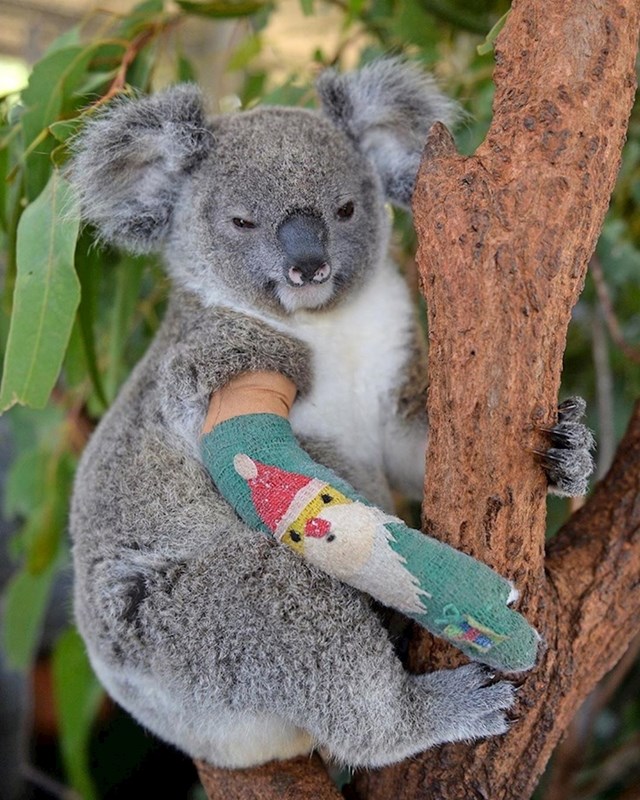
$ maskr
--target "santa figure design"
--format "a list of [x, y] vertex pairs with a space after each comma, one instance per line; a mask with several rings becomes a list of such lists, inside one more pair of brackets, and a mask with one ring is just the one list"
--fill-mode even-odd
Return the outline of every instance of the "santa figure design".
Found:
[[430, 594], [421, 588], [416, 577], [407, 569], [405, 559], [393, 548], [394, 538], [386, 524], [402, 522], [378, 509], [350, 499], [324, 481], [284, 470], [255, 460], [244, 454], [237, 454], [234, 459], [234, 469], [247, 483], [256, 512], [277, 540], [286, 544], [312, 564], [337, 578], [374, 595], [383, 603], [406, 613], [423, 614]]

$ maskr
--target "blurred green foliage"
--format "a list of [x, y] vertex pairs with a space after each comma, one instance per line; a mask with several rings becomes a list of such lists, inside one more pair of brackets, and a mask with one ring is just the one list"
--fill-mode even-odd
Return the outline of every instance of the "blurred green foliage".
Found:
[[[312, 75], [322, 67], [367, 62], [383, 53], [403, 53], [435, 71], [443, 87], [469, 111], [456, 137], [460, 151], [470, 154], [481, 142], [490, 123], [492, 97], [492, 43], [510, 7], [507, 0], [302, 0], [300, 7], [310, 20], [333, 9], [338, 44], [307, 53], [312, 70], [297, 71], [282, 64], [277, 81], [265, 61], [265, 34], [272, 19], [292, 8], [258, 0], [179, 0], [171, 8], [161, 0], [146, 0], [124, 16], [100, 14], [99, 33], [85, 33], [92, 16], [56, 40], [34, 67], [24, 92], [3, 98], [0, 105], [0, 240], [4, 254], [0, 340], [4, 356], [0, 404], [2, 412], [20, 403], [8, 416], [17, 455], [5, 486], [4, 514], [22, 521], [11, 548], [19, 566], [5, 593], [2, 644], [11, 664], [27, 670], [37, 650], [49, 594], [56, 574], [70, 561], [64, 530], [74, 468], [88, 432], [104, 413], [159, 326], [167, 285], [158, 263], [131, 257], [97, 245], [91, 229], [80, 230], [75, 204], [63, 175], [71, 138], [86, 119], [119, 93], [148, 92], [163, 83], [198, 79], [198, 64], [190, 58], [180, 31], [191, 17], [212, 28], [234, 19], [241, 35], [224, 55], [226, 73], [234, 76], [238, 104], [313, 104]], [[640, 336], [640, 110], [635, 107], [618, 182], [597, 250], [600, 266], [599, 293], [590, 277], [575, 312], [567, 343], [563, 394], [579, 393], [589, 400], [591, 426], [604, 438], [603, 459], [623, 432], [633, 402], [640, 394], [640, 369], [634, 361]], [[101, 695], [77, 634], [71, 629], [60, 638], [52, 660], [60, 717], [60, 749], [69, 783], [86, 798], [98, 797], [88, 766], [88, 737]], [[593, 781], [600, 765], [638, 738], [640, 728], [639, 669], [633, 667], [608, 710], [595, 721], [593, 737], [574, 775], [576, 797], [608, 799], [640, 779], [640, 766], [627, 762], [606, 781]], [[397, 253], [410, 272], [415, 241], [408, 215], [397, 213]], [[568, 514], [567, 503], [557, 500], [550, 507], [551, 534]], [[611, 305], [603, 314], [602, 292], [608, 290]], [[581, 790], [583, 785], [595, 786], [591, 795]], [[631, 345], [623, 353], [621, 339]], [[630, 685], [634, 696], [623, 695]]]

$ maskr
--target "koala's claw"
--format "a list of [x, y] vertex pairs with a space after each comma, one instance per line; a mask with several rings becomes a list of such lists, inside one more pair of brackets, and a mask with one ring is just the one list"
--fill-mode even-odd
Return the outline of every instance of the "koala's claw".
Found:
[[509, 724], [505, 712], [512, 707], [515, 697], [515, 688], [509, 681], [492, 681], [490, 673], [483, 667], [477, 664], [471, 664], [457, 669], [436, 672], [421, 676], [422, 685], [430, 694], [433, 712], [440, 718], [450, 720], [453, 728], [448, 730], [444, 741], [470, 740], [506, 733]]
[[551, 447], [543, 452], [536, 451], [549, 480], [549, 492], [561, 496], [578, 496], [587, 493], [589, 479], [594, 469], [594, 461], [590, 452], [595, 448], [595, 441], [592, 432], [579, 421], [585, 413], [586, 404], [583, 398], [573, 397], [562, 402], [558, 407], [558, 422], [554, 427], [542, 429], [549, 435]]

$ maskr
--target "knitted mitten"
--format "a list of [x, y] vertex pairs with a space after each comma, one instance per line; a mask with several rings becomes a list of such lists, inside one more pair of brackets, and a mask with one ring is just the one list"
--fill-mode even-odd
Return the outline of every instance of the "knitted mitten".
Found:
[[331, 470], [313, 461], [297, 442], [287, 419], [273, 414], [248, 414], [223, 421], [201, 439], [204, 463], [219, 490], [245, 523], [270, 535], [325, 572], [365, 592], [386, 605], [403, 612], [435, 634], [451, 642], [471, 658], [508, 672], [529, 669], [534, 665], [539, 637], [523, 616], [507, 607], [518, 596], [512, 584], [481, 562], [405, 525], [402, 521], [371, 505]]

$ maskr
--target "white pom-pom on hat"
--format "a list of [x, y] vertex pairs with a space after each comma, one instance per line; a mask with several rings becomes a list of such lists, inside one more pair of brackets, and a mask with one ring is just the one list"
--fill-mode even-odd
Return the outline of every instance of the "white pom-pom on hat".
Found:
[[240, 476], [246, 480], [252, 480], [256, 478], [258, 474], [258, 469], [254, 461], [247, 455], [243, 453], [239, 453], [234, 456], [233, 464], [236, 471]]

